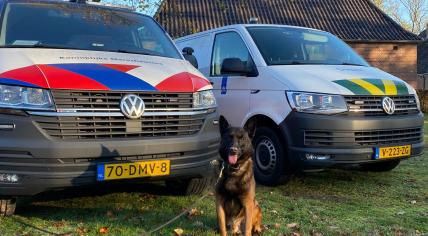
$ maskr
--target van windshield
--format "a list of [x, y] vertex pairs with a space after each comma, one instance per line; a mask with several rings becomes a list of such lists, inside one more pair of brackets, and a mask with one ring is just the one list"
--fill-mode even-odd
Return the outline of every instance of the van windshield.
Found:
[[314, 30], [297, 28], [283, 27], [246, 27], [262, 55], [265, 61], [269, 65], [298, 65], [313, 64], [342, 65], [368, 66], [368, 63], [350, 48], [346, 43], [329, 33]]
[[143, 15], [122, 10], [117, 10], [85, 4], [68, 3], [18, 2], [7, 4], [1, 26], [0, 47], [13, 47], [20, 48], [24, 47], [78, 49], [82, 50], [105, 51], [151, 55], [181, 59], [180, 55], [169, 38], [153, 19]]

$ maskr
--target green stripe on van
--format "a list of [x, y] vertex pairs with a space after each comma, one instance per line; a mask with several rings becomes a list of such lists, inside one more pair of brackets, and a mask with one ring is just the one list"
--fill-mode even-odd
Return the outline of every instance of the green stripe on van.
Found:
[[400, 95], [408, 95], [409, 93], [409, 91], [405, 83], [400, 81], [394, 81], [394, 83], [396, 86], [397, 90], [397, 94]]
[[349, 90], [355, 94], [360, 95], [371, 95], [371, 93], [367, 90], [359, 85], [348, 80], [335, 80], [337, 81], [333, 81], [333, 82], [338, 84], [344, 87]]
[[385, 93], [386, 91], [383, 81], [379, 79], [364, 79], [362, 80], [366, 81], [371, 84], [375, 86]]

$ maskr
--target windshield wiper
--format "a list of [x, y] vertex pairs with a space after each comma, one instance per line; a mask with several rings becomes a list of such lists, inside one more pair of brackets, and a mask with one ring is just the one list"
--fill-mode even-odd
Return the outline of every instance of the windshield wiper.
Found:
[[341, 64], [341, 65], [345, 65], [356, 66], [366, 66], [364, 65], [353, 63], [344, 62], [342, 63]]
[[275, 63], [271, 65], [319, 65], [323, 63], [310, 62], [298, 61], [289, 61], [291, 62], [281, 63]]
[[107, 51], [114, 52], [122, 53], [137, 54], [144, 55], [157, 56], [157, 55], [145, 52], [138, 52], [126, 50], [120, 49], [116, 50], [109, 50]]
[[77, 48], [62, 46], [49, 45], [39, 44], [36, 44], [32, 45], [4, 45], [0, 46], [0, 48], [39, 48], [56, 49], [69, 49], [80, 50], [84, 50], [82, 49]]

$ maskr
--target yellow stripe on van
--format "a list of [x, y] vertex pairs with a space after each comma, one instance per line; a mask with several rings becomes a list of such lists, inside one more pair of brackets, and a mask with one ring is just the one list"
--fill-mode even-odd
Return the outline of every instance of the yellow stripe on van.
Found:
[[397, 95], [397, 88], [394, 82], [390, 80], [382, 80], [383, 83], [385, 88], [385, 94], [388, 95]]
[[375, 95], [385, 95], [385, 93], [380, 89], [376, 86], [364, 80], [360, 79], [352, 79], [349, 81], [351, 81], [356, 84], [357, 84], [370, 92], [370, 94]]

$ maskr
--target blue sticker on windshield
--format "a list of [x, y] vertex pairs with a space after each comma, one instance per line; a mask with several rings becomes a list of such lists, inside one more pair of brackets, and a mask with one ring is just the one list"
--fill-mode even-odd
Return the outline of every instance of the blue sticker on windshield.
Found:
[[221, 94], [223, 95], [227, 93], [227, 85], [228, 77], [226, 76], [225, 75], [222, 79], [221, 90]]

